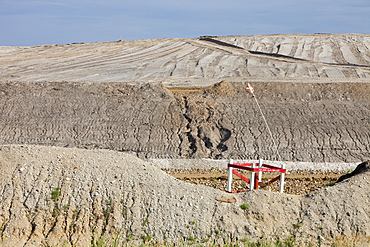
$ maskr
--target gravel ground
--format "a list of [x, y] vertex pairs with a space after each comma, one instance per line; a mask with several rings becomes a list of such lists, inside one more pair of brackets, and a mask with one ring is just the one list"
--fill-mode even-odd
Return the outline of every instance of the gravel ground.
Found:
[[[285, 178], [284, 192], [290, 194], [303, 195], [321, 188], [332, 185], [341, 176], [354, 170], [357, 164], [353, 163], [324, 163], [302, 162], [288, 162], [264, 161], [264, 163], [270, 164], [279, 167], [284, 164], [287, 171]], [[150, 159], [149, 161], [167, 173], [179, 179], [192, 183], [205, 185], [225, 191], [227, 182], [227, 168], [228, 160], [217, 160], [203, 159], [199, 160], [173, 159], [163, 160], [165, 159]], [[244, 190], [249, 189], [249, 185], [234, 175], [233, 182], [233, 190]], [[278, 181], [263, 189], [276, 192], [279, 192], [279, 181]], [[274, 173], [264, 173], [262, 182], [266, 182], [279, 175]], [[235, 160], [234, 163], [257, 163], [259, 160]], [[248, 178], [250, 177], [248, 172], [244, 173], [239, 170], [239, 173]]]
[[[304, 195], [327, 186], [333, 185], [339, 178], [341, 176], [348, 173], [346, 173], [335, 171], [321, 171], [313, 170], [315, 171], [303, 170], [294, 170], [288, 172], [285, 176], [284, 193], [298, 195]], [[174, 170], [170, 169], [162, 169], [167, 173], [181, 180], [195, 184], [200, 184], [212, 187], [224, 191], [226, 190], [227, 180], [227, 170], [221, 170], [212, 169], [208, 170], [194, 170], [178, 169]], [[249, 184], [248, 184], [234, 175], [232, 189], [238, 191], [249, 190]], [[279, 175], [264, 173], [261, 181], [259, 181], [261, 187], [268, 181], [269, 181]], [[264, 190], [279, 192], [280, 180], [279, 180], [266, 187], [262, 188]], [[250, 178], [250, 173], [238, 172], [247, 178]]]

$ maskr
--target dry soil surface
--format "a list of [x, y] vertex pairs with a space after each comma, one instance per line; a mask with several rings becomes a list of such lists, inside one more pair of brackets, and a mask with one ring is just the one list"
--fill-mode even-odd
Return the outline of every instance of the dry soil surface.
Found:
[[[31, 47], [0, 47], [0, 246], [88, 246], [103, 239], [110, 243], [114, 237], [120, 243], [129, 240], [135, 245], [147, 241], [189, 241], [201, 243], [207, 239], [220, 243], [228, 239], [293, 238], [298, 242], [325, 246], [337, 238], [370, 237], [369, 163], [365, 163], [361, 173], [333, 185], [314, 190], [303, 184], [304, 190], [290, 194], [264, 190], [229, 195], [221, 187], [223, 181], [207, 186], [185, 182], [166, 174], [160, 164], [193, 162], [192, 167], [181, 165], [175, 169], [188, 169], [203, 165], [205, 159], [259, 159], [302, 162], [315, 166], [312, 176], [327, 176], [329, 182], [341, 174], [317, 175], [321, 163], [337, 165], [337, 172], [347, 172], [345, 163], [358, 164], [370, 158], [370, 83], [370, 34], [293, 34], [248, 36], [202, 37], [195, 39], [175, 39], [107, 42], [85, 44], [47, 45]], [[260, 103], [277, 146], [278, 156], [255, 100]], [[247, 81], [255, 87], [255, 99], [244, 90]], [[214, 166], [207, 166], [202, 172], [207, 173]]]
[[277, 80], [303, 82], [311, 81], [322, 82], [349, 82], [367, 82], [370, 75], [370, 34], [290, 34], [288, 35], [264, 35], [213, 37], [202, 37], [195, 39], [173, 39], [107, 42], [80, 44], [60, 44], [29, 47], [0, 47], [0, 79], [16, 81], [41, 81], [106, 82], [145, 82], [156, 83], [163, 82], [171, 86], [202, 85], [210, 85], [221, 80], [238, 81], [273, 81]]
[[[212, 37], [200, 37], [196, 39], [175, 39], [105, 42], [84, 44], [47, 45], [30, 47], [0, 47], [0, 144], [36, 144], [90, 148], [104, 148], [123, 151], [131, 151], [147, 158], [231, 158], [252, 159], [261, 158], [273, 160], [317, 162], [356, 162], [369, 159], [370, 73], [370, 34], [291, 34], [287, 35], [267, 35]], [[244, 91], [245, 82], [251, 82], [255, 88], [255, 93], [269, 124], [281, 157], [277, 155], [254, 99]]]
[[[318, 171], [301, 170], [297, 171], [289, 171], [285, 176], [284, 193], [298, 195], [304, 195], [327, 186], [332, 186], [339, 178], [347, 173], [336, 171]], [[178, 170], [164, 169], [165, 172], [181, 180], [195, 184], [200, 184], [223, 190], [225, 191], [228, 179], [227, 170], [221, 170], [213, 168], [205, 170], [200, 169], [188, 170]], [[232, 190], [240, 191], [249, 190], [250, 186], [243, 180], [235, 176], [233, 179]], [[265, 173], [261, 180], [259, 182], [260, 186], [264, 186], [269, 181], [281, 174], [269, 173]], [[262, 188], [270, 191], [279, 192], [280, 180]], [[238, 171], [240, 174], [249, 179], [250, 177], [248, 172], [244, 172]]]
[[[155, 166], [132, 155], [120, 152], [104, 150], [87, 150], [72, 148], [14, 145], [5, 145], [0, 148], [1, 181], [0, 214], [1, 246], [38, 246], [42, 245], [57, 246], [67, 245], [86, 246], [104, 236], [107, 242], [118, 235], [123, 242], [130, 238], [133, 242], [150, 235], [155, 241], [178, 241], [190, 239], [201, 242], [206, 239], [221, 242], [228, 238], [234, 240], [244, 238], [258, 239], [262, 236], [273, 238], [283, 238], [293, 236], [299, 241], [328, 243], [334, 238], [361, 234], [366, 236], [370, 235], [369, 220], [370, 197], [369, 166], [367, 162], [364, 172], [334, 185], [303, 195], [294, 195], [261, 190], [235, 194], [230, 194], [218, 189], [184, 182], [174, 178]], [[241, 204], [248, 204], [248, 209], [241, 209]]]
[[[85, 148], [100, 148], [133, 152], [144, 158], [168, 158], [255, 159], [259, 157], [270, 160], [279, 160], [265, 124], [253, 97], [245, 92], [245, 83], [233, 83], [224, 81], [205, 88], [168, 88], [148, 83], [131, 85], [127, 83], [25, 82], [0, 82], [0, 144], [36, 144]], [[282, 160], [287, 161], [324, 162], [356, 162], [370, 158], [370, 137], [369, 133], [370, 119], [370, 83], [313, 83], [261, 82], [254, 84], [256, 95], [269, 125]]]

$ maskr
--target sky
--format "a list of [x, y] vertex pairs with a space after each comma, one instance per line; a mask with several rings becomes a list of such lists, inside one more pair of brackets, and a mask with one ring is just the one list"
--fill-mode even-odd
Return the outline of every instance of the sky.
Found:
[[278, 34], [301, 33], [370, 33], [370, 0], [236, 0], [159, 0], [153, 1], [145, 0], [5, 0], [0, 0], [0, 46], [28, 46], [50, 44], [84, 43], [106, 41], [151, 39], [174, 38], [196, 38], [203, 35], [225, 36], [230, 35]]

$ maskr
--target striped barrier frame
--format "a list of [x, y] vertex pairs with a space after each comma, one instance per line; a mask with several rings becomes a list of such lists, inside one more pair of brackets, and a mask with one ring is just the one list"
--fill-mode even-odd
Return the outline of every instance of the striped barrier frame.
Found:
[[[284, 163], [280, 168], [272, 165], [264, 164], [261, 158], [258, 163], [233, 163], [233, 160], [230, 160], [228, 166], [228, 175], [227, 192], [231, 193], [235, 193], [247, 191], [247, 190], [242, 191], [238, 191], [232, 190], [232, 178], [233, 174], [234, 174], [246, 182], [250, 184], [250, 190], [258, 189], [263, 188], [280, 179], [280, 188], [279, 190], [282, 194], [284, 187], [284, 182], [286, 170]], [[276, 172], [281, 174], [262, 185], [264, 186], [259, 186], [259, 181], [262, 181], [262, 172]], [[236, 169], [247, 170], [251, 172], [250, 179], [246, 178], [235, 170]]]

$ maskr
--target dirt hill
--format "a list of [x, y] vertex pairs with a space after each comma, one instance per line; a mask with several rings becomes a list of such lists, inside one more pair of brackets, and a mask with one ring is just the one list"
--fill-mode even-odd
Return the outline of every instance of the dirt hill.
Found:
[[0, 75], [1, 80], [36, 81], [141, 82], [164, 82], [175, 85], [210, 84], [223, 80], [233, 81], [256, 80], [262, 81], [283, 80], [307, 81], [309, 79], [315, 79], [321, 82], [332, 79], [338, 81], [366, 81], [370, 76], [369, 70], [370, 54], [370, 34], [287, 34], [279, 35], [230, 36], [222, 37], [202, 37], [195, 39], [173, 39], [107, 42], [80, 44], [70, 44], [48, 45], [29, 47], [0, 47], [0, 68], [4, 69]]
[[[370, 201], [368, 191], [370, 186], [368, 169], [357, 175], [332, 186], [303, 196], [298, 196], [261, 190], [237, 194], [229, 194], [223, 191], [200, 185], [195, 185], [175, 179], [149, 163], [125, 153], [105, 150], [87, 150], [68, 148], [11, 145], [1, 147], [0, 152], [2, 174], [0, 182], [1, 198], [0, 218], [1, 234], [1, 246], [87, 246], [100, 239], [105, 239], [107, 244], [116, 238], [116, 243], [130, 240], [134, 243], [145, 240], [158, 241], [168, 241], [219, 242], [248, 238], [256, 240], [263, 236], [271, 238], [293, 239], [297, 242], [326, 243], [331, 242], [333, 238], [356, 235], [370, 236], [369, 220]], [[237, 202], [229, 203], [221, 200], [235, 198]]]
[[[260, 157], [271, 160], [277, 159], [271, 139], [254, 100], [244, 89], [244, 83], [222, 82], [206, 88], [169, 88], [148, 83], [131, 85], [124, 83], [24, 82], [0, 82], [0, 105], [0, 144], [36, 144], [88, 148], [100, 148], [133, 152], [144, 158], [171, 158], [256, 159]], [[261, 82], [252, 84], [277, 144], [282, 160], [289, 161], [322, 162], [357, 162], [369, 158], [369, 149], [370, 83], [309, 83]]]
[[[335, 241], [356, 241], [359, 246], [369, 246], [369, 174], [366, 162], [360, 173], [336, 184], [304, 195], [293, 195], [264, 191], [255, 191], [233, 195], [217, 189], [188, 183], [173, 178], [148, 161], [155, 159], [175, 159], [197, 165], [201, 159], [255, 159], [313, 162], [360, 163], [370, 158], [370, 95], [370, 34], [293, 34], [285, 35], [230, 36], [226, 37], [202, 37], [195, 39], [174, 39], [106, 42], [86, 44], [49, 45], [29, 47], [0, 47], [0, 191], [0, 246], [83, 246], [129, 242], [136, 245], [144, 242], [197, 243], [201, 244], [240, 241], [246, 237], [256, 241], [266, 238], [284, 241], [324, 246]], [[278, 157], [253, 97], [245, 92], [245, 83], [252, 83], [256, 96], [269, 124], [281, 158]]]
[[370, 35], [360, 34], [291, 34], [284, 35], [229, 36], [225, 37], [201, 37], [197, 39], [174, 39], [106, 42], [83, 44], [49, 45], [29, 47], [0, 47], [0, 105], [0, 144], [36, 144], [90, 148], [102, 148], [136, 152], [140, 157], [157, 158], [262, 158], [272, 160], [277, 158], [264, 124], [254, 101], [244, 90], [245, 83], [250, 82], [256, 89], [255, 93], [271, 126], [282, 160], [316, 162], [356, 162], [369, 158], [369, 122]]

